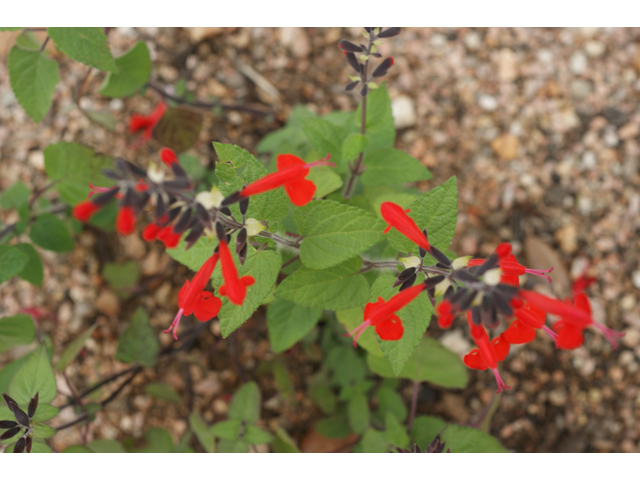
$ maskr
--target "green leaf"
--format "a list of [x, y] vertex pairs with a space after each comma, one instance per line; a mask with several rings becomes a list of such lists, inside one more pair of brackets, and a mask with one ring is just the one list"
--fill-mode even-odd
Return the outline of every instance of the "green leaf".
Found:
[[245, 422], [248, 424], [254, 424], [260, 419], [260, 408], [261, 394], [257, 384], [254, 382], [249, 382], [241, 387], [234, 395], [229, 405], [228, 414], [228, 418]]
[[28, 259], [26, 264], [19, 273], [19, 277], [37, 286], [41, 286], [43, 279], [43, 267], [41, 258], [33, 246], [26, 243], [22, 243], [14, 246], [19, 250], [27, 255]]
[[385, 433], [388, 442], [399, 448], [406, 448], [409, 443], [409, 437], [405, 431], [405, 427], [401, 424], [393, 413], [387, 412], [385, 419]]
[[[216, 237], [210, 239], [205, 236], [201, 236], [190, 249], [186, 250], [183, 238], [176, 248], [166, 250], [169, 256], [180, 263], [186, 266], [192, 271], [197, 272], [212, 255], [219, 242]], [[252, 250], [250, 246], [248, 250]]]
[[68, 366], [70, 362], [74, 360], [76, 356], [80, 353], [86, 342], [91, 336], [98, 324], [95, 324], [79, 335], [68, 345], [55, 366], [55, 370], [62, 371]]
[[459, 425], [450, 424], [444, 431], [441, 436], [441, 440], [446, 442], [446, 447], [450, 449], [454, 453], [504, 453], [509, 452], [494, 437], [480, 430]]
[[49, 110], [51, 106], [56, 85], [60, 81], [58, 63], [48, 58], [45, 54], [39, 51], [28, 50], [15, 45], [8, 54], [7, 64], [11, 86], [17, 100], [34, 122], [39, 122]]
[[20, 249], [14, 246], [0, 245], [0, 284], [20, 273], [29, 262], [29, 256]]
[[145, 42], [138, 41], [134, 46], [121, 56], [114, 60], [119, 72], [117, 73], [109, 73], [100, 88], [99, 93], [104, 96], [111, 97], [127, 97], [133, 95], [145, 85], [150, 75], [152, 64], [148, 48]]
[[171, 453], [173, 450], [173, 442], [171, 436], [168, 431], [162, 428], [152, 428], [146, 432], [144, 436], [147, 442], [147, 446], [138, 450], [139, 453]]
[[117, 120], [116, 116], [112, 113], [106, 110], [82, 109], [82, 111], [89, 119], [105, 128], [110, 131], [115, 131], [117, 124]]
[[294, 214], [294, 221], [299, 234], [304, 237], [301, 244], [300, 257], [303, 264], [307, 267], [313, 269], [325, 269], [338, 264], [363, 252], [383, 239], [382, 232], [386, 225], [373, 214], [356, 207], [349, 206], [330, 200], [314, 201], [296, 210]]
[[[381, 341], [381, 348], [396, 375], [398, 375], [411, 356], [413, 351], [417, 347], [429, 324], [433, 309], [426, 293], [422, 293], [410, 303], [397, 313], [403, 324], [404, 332], [401, 339], [397, 341]], [[373, 284], [371, 290], [371, 302], [375, 302], [380, 297], [387, 300], [398, 293], [399, 289], [392, 287], [395, 277], [387, 275], [381, 275]]]
[[[269, 250], [258, 252], [252, 247], [248, 245], [248, 251], [244, 266], [240, 265], [234, 248], [231, 248], [234, 262], [238, 268], [239, 277], [249, 275], [255, 278], [255, 284], [247, 288], [247, 295], [242, 305], [238, 306], [231, 303], [226, 296], [221, 298], [223, 302], [218, 316], [220, 320], [221, 331], [224, 338], [228, 336], [245, 322], [265, 300], [273, 288], [282, 264], [282, 259], [277, 252]], [[213, 276], [220, 278], [221, 266], [220, 261]]]
[[394, 414], [399, 422], [403, 422], [406, 418], [408, 413], [405, 403], [401, 395], [395, 390], [391, 388], [383, 387], [378, 390], [377, 395], [379, 406], [378, 411], [384, 419], [388, 413]]
[[219, 453], [249, 453], [249, 444], [243, 440], [239, 439], [240, 440], [222, 440], [219, 442], [218, 449]]
[[203, 117], [201, 113], [184, 107], [168, 108], [161, 118], [153, 131], [153, 137], [161, 143], [177, 152], [182, 152], [187, 150], [193, 146], [198, 140], [203, 122]]
[[56, 380], [51, 367], [49, 357], [45, 346], [41, 345], [37, 350], [30, 354], [24, 364], [15, 373], [9, 385], [8, 392], [11, 397], [17, 402], [19, 406], [26, 408], [33, 396], [39, 392], [39, 402], [45, 404], [49, 403], [56, 397]]
[[336, 397], [332, 390], [326, 386], [322, 385], [314, 385], [309, 388], [309, 395], [312, 399], [325, 414], [329, 414], [333, 413], [336, 409], [337, 401]]
[[244, 149], [236, 145], [230, 144], [225, 144], [217, 142], [212, 142], [219, 160], [219, 162], [230, 163], [237, 168], [247, 165], [251, 161], [255, 159], [251, 153]]
[[137, 362], [146, 367], [151, 367], [155, 365], [159, 351], [159, 345], [157, 337], [154, 331], [149, 325], [149, 319], [146, 313], [142, 308], [138, 308], [135, 313], [129, 326], [121, 335], [119, 339], [116, 355], [116, 360], [125, 363], [130, 363]]
[[340, 416], [332, 416], [321, 420], [317, 423], [316, 428], [317, 432], [328, 438], [343, 438], [350, 434], [349, 424], [345, 421], [346, 419]]
[[95, 453], [87, 447], [82, 445], [71, 445], [61, 452], [62, 453]]
[[193, 431], [204, 450], [208, 453], [215, 453], [215, 435], [211, 433], [209, 428], [201, 417], [197, 412], [192, 412], [189, 416], [189, 424], [192, 431]]
[[30, 231], [29, 236], [32, 241], [39, 246], [45, 249], [60, 252], [68, 252], [74, 249], [75, 244], [66, 225], [61, 220], [51, 213], [44, 213], [37, 218]]
[[290, 348], [300, 340], [316, 325], [322, 314], [322, 310], [318, 308], [307, 308], [282, 299], [277, 299], [268, 305], [267, 314], [267, 325], [269, 333], [269, 337], [273, 351], [276, 353], [282, 352]]
[[287, 278], [278, 287], [275, 296], [308, 307], [316, 307], [334, 310], [344, 310], [365, 304], [369, 298], [369, 284], [363, 275], [358, 274], [362, 261], [360, 257], [355, 257], [337, 266], [323, 270], [313, 270], [303, 267]]
[[389, 443], [384, 432], [380, 432], [371, 428], [364, 433], [364, 434], [362, 439], [360, 443], [362, 449], [362, 453], [385, 453], [389, 451]]
[[[411, 211], [408, 215], [415, 221], [418, 227], [422, 229], [426, 227], [430, 244], [442, 249], [449, 249], [457, 221], [457, 194], [456, 177], [451, 177], [447, 182], [425, 193], [409, 205]], [[417, 252], [418, 247], [393, 228], [388, 237], [390, 244], [400, 251], [407, 252]]]
[[46, 425], [35, 423], [34, 426], [34, 438], [43, 439], [49, 438], [55, 435], [56, 431], [55, 429]]
[[59, 142], [48, 146], [44, 151], [46, 173], [52, 181], [57, 181], [56, 186], [63, 200], [72, 206], [88, 198], [90, 191], [89, 183], [104, 187], [110, 187], [114, 182], [103, 175], [102, 170], [113, 166], [113, 158], [98, 154], [92, 149], [73, 142]]
[[138, 285], [140, 274], [138, 263], [134, 261], [121, 264], [109, 263], [105, 264], [102, 275], [116, 293], [121, 297], [125, 298], [131, 295], [133, 288]]
[[[364, 319], [364, 309], [361, 307], [345, 310], [336, 312], [337, 319], [346, 328], [346, 333], [350, 332], [363, 323]], [[382, 351], [376, 334], [374, 328], [367, 328], [357, 341], [357, 345], [361, 347], [368, 352], [379, 357], [384, 357], [384, 353]]]
[[0, 371], [0, 392], [7, 392], [9, 387], [10, 382], [18, 369], [30, 358], [30, 355], [27, 355], [15, 361], [9, 363], [4, 366]]
[[236, 419], [232, 419], [220, 422], [215, 424], [211, 427], [210, 432], [214, 437], [220, 438], [224, 440], [235, 440], [239, 438], [240, 434], [241, 425], [241, 421]]
[[99, 453], [127, 453], [121, 443], [115, 440], [109, 439], [99, 439], [88, 443], [87, 446], [92, 452]]
[[0, 318], [0, 353], [8, 350], [17, 345], [27, 345], [33, 342], [35, 338], [35, 327], [30, 315], [18, 314], [11, 317]]
[[344, 141], [342, 145], [342, 158], [348, 161], [356, 158], [360, 153], [366, 149], [369, 144], [369, 138], [361, 134], [353, 133], [347, 137]]
[[353, 432], [357, 434], [363, 434], [369, 426], [370, 415], [367, 397], [361, 393], [356, 393], [350, 398], [347, 408], [349, 424]]
[[260, 444], [264, 444], [272, 442], [274, 438], [270, 433], [260, 428], [253, 425], [246, 426], [246, 429], [243, 438], [248, 443], [256, 445]]
[[101, 27], [48, 27], [47, 33], [58, 49], [73, 59], [103, 71], [118, 72], [118, 68], [107, 44], [107, 37]]
[[145, 388], [145, 393], [154, 397], [161, 400], [174, 403], [179, 403], [183, 400], [178, 393], [174, 389], [168, 385], [163, 383], [150, 383]]
[[27, 186], [21, 182], [16, 182], [4, 191], [0, 196], [0, 208], [8, 210], [8, 209], [17, 208], [19, 207], [29, 199], [30, 192]]
[[299, 449], [295, 442], [281, 426], [276, 431], [276, 437], [273, 443], [273, 449], [275, 453], [300, 453]]
[[60, 410], [52, 405], [44, 404], [39, 404], [36, 412], [33, 418], [34, 421], [39, 422], [43, 422], [49, 420], [59, 414]]
[[309, 172], [306, 178], [311, 181], [316, 185], [316, 191], [313, 198], [320, 199], [337, 190], [343, 185], [343, 179], [335, 171], [332, 167], [326, 166], [322, 166], [320, 167], [316, 167], [309, 169]]
[[423, 415], [415, 418], [411, 430], [411, 435], [412, 443], [417, 444], [422, 451], [426, 450], [430, 443], [434, 440], [437, 435], [441, 433], [446, 426], [446, 422], [441, 419], [436, 417]]
[[420, 381], [427, 381], [444, 387], [455, 388], [462, 388], [466, 386], [468, 379], [467, 369], [457, 355], [447, 349], [435, 339], [424, 337], [402, 370], [396, 375], [385, 360], [371, 355], [367, 356], [367, 362], [372, 371], [384, 377], [396, 377]]
[[408, 183], [432, 178], [431, 173], [419, 161], [403, 151], [392, 148], [381, 148], [375, 150], [369, 151], [365, 154], [364, 159], [365, 171], [362, 176], [362, 184], [368, 186], [377, 186]]
[[344, 140], [348, 133], [345, 129], [339, 127], [327, 120], [319, 118], [308, 118], [301, 121], [304, 131], [314, 148], [321, 157], [324, 157], [331, 152], [331, 161], [338, 165], [341, 163], [342, 145]]
[[28, 31], [24, 31], [17, 37], [15, 41], [15, 45], [19, 46], [25, 49], [39, 51], [42, 45], [42, 41], [36, 37], [35, 33]]

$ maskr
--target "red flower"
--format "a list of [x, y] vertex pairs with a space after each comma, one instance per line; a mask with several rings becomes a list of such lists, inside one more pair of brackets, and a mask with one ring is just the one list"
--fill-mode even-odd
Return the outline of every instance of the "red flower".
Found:
[[473, 350], [464, 357], [463, 361], [469, 368], [481, 370], [485, 370], [489, 368], [493, 371], [498, 387], [497, 393], [499, 393], [504, 389], [511, 388], [505, 384], [498, 370], [498, 363], [504, 359], [508, 353], [510, 348], [509, 344], [502, 335], [491, 341], [486, 331], [483, 326], [474, 324], [471, 319], [471, 312], [468, 312], [468, 320], [471, 330], [472, 337], [478, 348]]
[[438, 324], [440, 328], [446, 329], [451, 326], [455, 316], [455, 313], [450, 302], [448, 300], [444, 300], [436, 307], [436, 312], [438, 316]]
[[116, 219], [116, 229], [118, 233], [124, 236], [128, 235], [134, 232], [135, 228], [135, 223], [136, 219], [134, 211], [132, 206], [124, 206], [119, 209]]
[[552, 330], [545, 326], [546, 313], [533, 307], [529, 304], [525, 304], [525, 308], [517, 308], [513, 311], [516, 319], [506, 331], [501, 335], [511, 344], [521, 344], [528, 343], [534, 339], [536, 329], [542, 329], [552, 337], [558, 347], [557, 336]]
[[377, 333], [382, 340], [398, 340], [402, 337], [404, 330], [400, 318], [394, 314], [400, 310], [416, 298], [425, 288], [425, 284], [420, 284], [404, 290], [395, 295], [385, 302], [382, 297], [378, 297], [378, 301], [374, 303], [368, 303], [364, 311], [364, 322], [352, 331], [344, 336], [350, 336], [354, 335], [353, 343], [355, 348], [358, 339], [369, 326], [374, 326]]
[[161, 101], [155, 108], [152, 113], [146, 116], [139, 114], [132, 115], [129, 124], [129, 130], [132, 134], [142, 130], [142, 137], [145, 141], [150, 139], [152, 135], [152, 131], [166, 111], [166, 104]]
[[310, 168], [318, 166], [329, 165], [335, 167], [335, 164], [329, 162], [330, 154], [324, 159], [310, 163], [306, 163], [301, 159], [291, 154], [284, 154], [277, 157], [277, 171], [253, 182], [244, 188], [240, 193], [240, 197], [247, 197], [268, 191], [283, 186], [292, 203], [297, 206], [302, 206], [308, 203], [314, 196], [316, 189], [315, 183], [305, 179], [308, 173]]
[[169, 167], [174, 163], [179, 163], [176, 153], [171, 149], [167, 148], [162, 148], [161, 152], [160, 150], [160, 155], [163, 162]]
[[[551, 283], [551, 278], [545, 274], [553, 271], [553, 267], [547, 270], [529, 269], [520, 264], [512, 253], [504, 254], [505, 249], [502, 247], [505, 245], [509, 245], [509, 252], [510, 250], [510, 245], [505, 243], [497, 247], [496, 252], [501, 259], [499, 262], [499, 266], [502, 271], [500, 282], [515, 286], [519, 286], [519, 281], [518, 277], [527, 273], [544, 277]], [[478, 266], [483, 264], [486, 261], [483, 259], [471, 259], [468, 264], [468, 267]]]
[[168, 333], [173, 332], [174, 340], [178, 340], [177, 331], [182, 315], [189, 315], [193, 313], [200, 321], [207, 321], [216, 316], [220, 309], [222, 302], [210, 292], [204, 291], [204, 289], [208, 283], [219, 258], [218, 254], [214, 254], [206, 261], [193, 278], [192, 281], [186, 280], [179, 293], [178, 305], [180, 308], [170, 327], [163, 332]]
[[617, 348], [617, 340], [623, 337], [624, 333], [615, 331], [593, 320], [588, 298], [584, 293], [578, 294], [575, 298], [572, 305], [570, 301], [563, 302], [531, 291], [520, 291], [519, 295], [536, 309], [560, 316], [561, 320], [554, 324], [553, 328], [558, 334], [557, 343], [558, 347], [566, 349], [573, 349], [582, 345], [584, 341], [583, 332], [585, 328], [592, 326], [600, 331], [611, 344], [613, 348]]
[[157, 223], [151, 223], [144, 228], [142, 233], [142, 237], [145, 241], [150, 242], [154, 241], [158, 236], [159, 232], [164, 228]]
[[394, 227], [402, 234], [410, 240], [421, 247], [425, 250], [430, 251], [431, 247], [424, 233], [419, 229], [414, 220], [405, 214], [411, 211], [408, 209], [404, 210], [397, 204], [390, 202], [382, 202], [380, 209], [383, 219], [390, 225], [382, 232], [386, 234]]
[[255, 279], [251, 276], [238, 277], [238, 273], [232, 258], [231, 253], [226, 242], [220, 240], [219, 251], [221, 261], [222, 273], [225, 283], [219, 289], [219, 294], [223, 296], [227, 296], [231, 302], [237, 305], [242, 305], [246, 296], [247, 288], [255, 283]]
[[161, 241], [165, 246], [165, 248], [174, 248], [177, 246], [182, 235], [182, 233], [175, 233], [172, 224], [161, 229], [157, 235], [157, 239]]
[[82, 222], [87, 222], [101, 207], [88, 200], [86, 200], [77, 204], [74, 208], [72, 213], [73, 217]]

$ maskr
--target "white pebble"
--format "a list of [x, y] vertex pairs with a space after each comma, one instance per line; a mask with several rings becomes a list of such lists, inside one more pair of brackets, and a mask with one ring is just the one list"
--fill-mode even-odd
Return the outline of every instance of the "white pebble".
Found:
[[479, 34], [475, 31], [471, 31], [465, 35], [463, 41], [467, 49], [474, 51], [479, 49], [481, 42], [481, 38]]
[[602, 42], [592, 40], [585, 43], [584, 49], [588, 56], [594, 58], [600, 57], [604, 52], [606, 48]]
[[569, 62], [569, 69], [573, 74], [577, 75], [581, 75], [586, 71], [588, 64], [588, 60], [586, 55], [581, 51], [577, 51], [570, 57]]
[[639, 289], [640, 289], [640, 270], [637, 270], [633, 272], [632, 277], [632, 282], [635, 287]]
[[400, 129], [414, 126], [417, 121], [417, 115], [414, 101], [409, 96], [401, 95], [392, 99], [392, 112], [396, 128]]
[[495, 111], [498, 106], [498, 102], [496, 98], [492, 96], [484, 94], [481, 94], [478, 98], [478, 103], [481, 108], [487, 111]]

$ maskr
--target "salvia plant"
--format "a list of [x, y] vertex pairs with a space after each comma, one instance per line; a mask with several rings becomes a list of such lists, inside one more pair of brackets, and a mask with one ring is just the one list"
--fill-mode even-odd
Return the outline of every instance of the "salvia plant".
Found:
[[[43, 45], [26, 29], [8, 55], [9, 78], [18, 101], [35, 122], [46, 116], [59, 75], [57, 62], [49, 58], [44, 47], [48, 40], [72, 59], [107, 73], [99, 93], [107, 97], [126, 97], [148, 88], [161, 96], [151, 113], [132, 115], [128, 127], [134, 137], [130, 158], [113, 158], [76, 143], [59, 142], [45, 148], [45, 169], [61, 200], [54, 204], [20, 182], [1, 192], [0, 208], [18, 210], [20, 221], [0, 229], [0, 282], [17, 276], [39, 286], [43, 281], [42, 263], [33, 245], [59, 253], [74, 249], [73, 235], [85, 222], [123, 236], [139, 234], [148, 242], [162, 242], [172, 258], [195, 272], [179, 289], [174, 318], [161, 335], [171, 335], [175, 342], [162, 350], [145, 311], [138, 309], [119, 339], [116, 358], [131, 367], [68, 399], [62, 408], [75, 407], [77, 419], [54, 429], [42, 423], [57, 416], [55, 370], [62, 372], [75, 360], [96, 326], [86, 329], [53, 364], [51, 339], [39, 337], [40, 347], [0, 370], [0, 387], [7, 407], [0, 407], [1, 439], [15, 452], [51, 451], [44, 439], [71, 425], [86, 425], [144, 369], [154, 367], [159, 359], [189, 347], [204, 329], [183, 321], [192, 316], [204, 325], [216, 318], [226, 339], [265, 304], [269, 337], [274, 353], [285, 352], [299, 342], [306, 348], [315, 343], [321, 350], [322, 365], [308, 380], [309, 395], [325, 415], [316, 428], [326, 437], [356, 436], [350, 448], [360, 452], [395, 452], [504, 451], [499, 443], [476, 425], [451, 425], [434, 416], [416, 416], [417, 386], [422, 382], [460, 389], [468, 382], [465, 368], [491, 371], [498, 393], [510, 389], [499, 371], [512, 346], [532, 342], [539, 330], [559, 349], [575, 349], [584, 343], [584, 332], [589, 326], [602, 333], [615, 349], [621, 334], [594, 320], [586, 291], [592, 279], [584, 277], [574, 284], [572, 298], [558, 299], [519, 287], [525, 273], [550, 278], [547, 271], [530, 269], [518, 262], [508, 243], [501, 244], [486, 258], [459, 257], [449, 250], [457, 218], [457, 187], [455, 177], [423, 193], [404, 185], [432, 176], [416, 158], [394, 148], [395, 130], [388, 91], [380, 80], [394, 67], [393, 57], [382, 58], [377, 46], [402, 32], [399, 28], [366, 27], [362, 43], [343, 40], [338, 44], [352, 73], [345, 90], [356, 91], [361, 100], [357, 111], [318, 116], [298, 106], [283, 128], [267, 135], [256, 148], [266, 162], [237, 146], [215, 142], [216, 168], [206, 172], [186, 151], [196, 140], [203, 120], [195, 107], [234, 108], [191, 101], [170, 94], [148, 81], [152, 65], [146, 45], [141, 41], [119, 58], [111, 57], [104, 28], [49, 28]], [[131, 441], [97, 440], [70, 447], [67, 451], [193, 451], [192, 433], [203, 451], [246, 452], [268, 442], [275, 451], [299, 452], [296, 442], [282, 428], [271, 433], [258, 426], [262, 396], [255, 381], [240, 387], [229, 404], [228, 419], [209, 426], [198, 412], [190, 412], [188, 434], [176, 446], [165, 429], [148, 430], [143, 448]], [[34, 308], [0, 320], [0, 349], [33, 342], [37, 333], [30, 317], [41, 319], [45, 313]], [[431, 322], [446, 330], [455, 322], [465, 322], [475, 347], [461, 359], [425, 333]], [[165, 145], [146, 168], [135, 162], [136, 148], [153, 138]], [[270, 366], [283, 396], [291, 396], [287, 368], [279, 359]], [[146, 392], [170, 402], [181, 399], [168, 385], [152, 384]], [[114, 393], [98, 402], [87, 398], [101, 387], [124, 378]], [[398, 390], [402, 378], [415, 383], [410, 412]], [[83, 112], [99, 124], [110, 123], [106, 112]]]

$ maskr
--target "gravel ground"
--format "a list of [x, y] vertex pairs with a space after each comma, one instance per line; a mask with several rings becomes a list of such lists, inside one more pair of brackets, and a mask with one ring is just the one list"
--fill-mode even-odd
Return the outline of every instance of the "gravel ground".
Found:
[[[512, 389], [500, 397], [500, 406], [492, 421], [492, 431], [507, 448], [523, 452], [638, 452], [640, 436], [640, 306], [638, 300], [640, 285], [640, 146], [640, 29], [450, 29], [408, 28], [380, 48], [396, 60], [387, 81], [398, 126], [397, 148], [405, 149], [431, 169], [435, 178], [419, 186], [429, 189], [455, 174], [458, 178], [460, 215], [453, 250], [464, 255], [488, 255], [500, 241], [511, 241], [518, 256], [532, 268], [555, 268], [553, 286], [541, 282], [533, 288], [565, 296], [572, 280], [585, 271], [598, 279], [590, 291], [597, 320], [627, 333], [620, 347], [614, 351], [600, 335], [587, 333], [585, 345], [573, 352], [559, 351], [543, 336], [524, 348], [514, 348], [504, 364], [505, 379]], [[140, 39], [147, 41], [154, 61], [153, 81], [165, 86], [182, 79], [199, 100], [215, 97], [224, 103], [249, 105], [273, 112], [267, 118], [233, 111], [218, 115], [208, 114], [195, 152], [206, 166], [212, 159], [211, 140], [235, 143], [253, 152], [260, 138], [281, 125], [294, 105], [302, 104], [319, 113], [356, 108], [357, 96], [343, 91], [349, 71], [336, 45], [340, 39], [359, 40], [359, 28], [211, 28], [183, 29], [113, 29], [109, 37], [113, 53], [119, 55]], [[66, 370], [77, 390], [126, 367], [113, 360], [117, 338], [136, 305], [145, 305], [157, 330], [170, 323], [178, 289], [188, 272], [172, 263], [157, 245], [146, 245], [137, 235], [122, 239], [88, 229], [79, 236], [77, 250], [65, 256], [44, 252], [45, 280], [40, 290], [19, 279], [6, 283], [0, 289], [0, 315], [11, 315], [24, 308], [36, 306], [55, 315], [55, 321], [42, 320], [41, 330], [51, 334], [58, 350], [93, 322], [99, 324], [81, 359]], [[284, 427], [308, 450], [341, 446], [317, 447], [310, 428], [319, 413], [304, 392], [305, 377], [318, 361], [297, 349], [287, 356], [296, 393], [290, 402], [279, 397], [272, 376], [259, 370], [259, 363], [272, 359], [263, 318], [258, 315], [223, 343], [216, 323], [198, 342], [198, 349], [163, 360], [155, 371], [148, 370], [136, 378], [128, 391], [97, 416], [88, 433], [89, 438], [139, 437], [150, 426], [165, 426], [176, 439], [187, 430], [188, 405], [170, 405], [143, 394], [143, 387], [150, 381], [165, 381], [186, 397], [208, 422], [224, 417], [229, 398], [244, 376], [259, 379], [264, 401], [263, 426], [270, 428]], [[50, 143], [75, 140], [102, 152], [144, 162], [158, 153], [153, 141], [132, 154], [125, 122], [133, 111], [148, 112], [159, 99], [152, 91], [132, 99], [107, 101], [96, 94], [102, 75], [94, 72], [84, 86], [83, 108], [109, 109], [119, 120], [115, 133], [93, 126], [76, 108], [74, 96], [87, 68], [52, 51], [62, 66], [53, 108], [40, 124], [34, 124], [17, 104], [9, 87], [5, 59], [11, 33], [0, 36], [0, 190], [20, 179], [35, 190], [46, 184], [42, 150]], [[493, 379], [488, 372], [472, 373], [470, 386], [465, 391], [449, 391], [422, 385], [419, 410], [463, 423], [472, 420], [493, 397]], [[99, 274], [104, 263], [129, 259], [142, 264], [143, 278], [140, 298], [118, 298]], [[464, 354], [471, 348], [467, 332], [462, 327], [443, 334], [431, 326], [430, 331], [456, 352]], [[57, 450], [82, 439], [84, 428], [69, 428], [53, 438]], [[70, 391], [60, 376], [58, 404]], [[61, 425], [76, 417], [69, 408], [58, 419]], [[16, 351], [0, 355], [0, 365], [21, 353]], [[239, 365], [232, 365], [229, 350], [236, 349]], [[0, 220], [8, 224], [17, 218], [13, 211]], [[160, 335], [162, 345], [170, 343], [169, 336]], [[410, 385], [402, 391], [410, 398]]]

